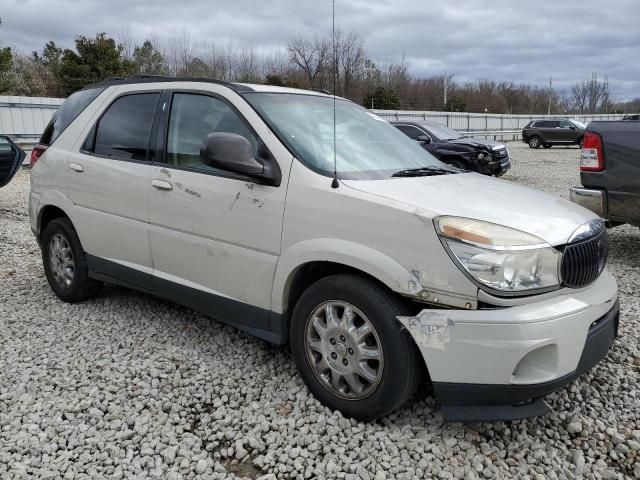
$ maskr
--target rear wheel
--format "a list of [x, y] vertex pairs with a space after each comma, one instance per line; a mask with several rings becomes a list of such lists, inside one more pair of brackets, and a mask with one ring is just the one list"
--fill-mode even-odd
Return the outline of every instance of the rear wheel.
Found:
[[533, 136], [529, 139], [528, 143], [529, 147], [533, 149], [539, 149], [542, 144], [541, 138], [537, 136]]
[[42, 235], [42, 258], [46, 277], [54, 293], [65, 302], [78, 302], [90, 298], [96, 294], [102, 284], [89, 278], [86, 257], [72, 223], [66, 218], [56, 218], [47, 224]]
[[371, 281], [352, 275], [335, 275], [319, 280], [307, 289], [296, 304], [292, 318], [290, 337], [293, 356], [302, 378], [315, 396], [324, 404], [331, 408], [340, 410], [344, 415], [362, 420], [370, 420], [386, 415], [403, 404], [413, 393], [420, 379], [420, 361], [412, 339], [395, 317], [410, 313], [395, 297]]

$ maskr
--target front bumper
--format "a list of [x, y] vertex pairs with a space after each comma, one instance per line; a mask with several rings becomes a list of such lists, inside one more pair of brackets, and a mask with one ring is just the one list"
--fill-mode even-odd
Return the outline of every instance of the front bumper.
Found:
[[499, 160], [495, 160], [485, 164], [478, 164], [478, 172], [487, 175], [494, 175], [497, 177], [504, 175], [511, 167], [510, 157], [507, 156]]
[[607, 352], [617, 332], [618, 318], [617, 286], [614, 278], [605, 270], [598, 280], [586, 289], [573, 291], [533, 303], [505, 308], [474, 310], [423, 310], [417, 317], [400, 317], [401, 321], [413, 336], [425, 360], [433, 385], [436, 397], [442, 405], [445, 418], [450, 421], [482, 421], [523, 418], [546, 413], [549, 409], [540, 399], [594, 366]]
[[603, 218], [607, 218], [607, 196], [605, 190], [594, 189], [590, 189], [579, 187], [572, 187], [570, 190], [570, 200], [592, 211]]

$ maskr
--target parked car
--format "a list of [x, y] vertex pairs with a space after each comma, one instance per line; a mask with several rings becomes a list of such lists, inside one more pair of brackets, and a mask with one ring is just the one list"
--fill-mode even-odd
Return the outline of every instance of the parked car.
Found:
[[561, 119], [557, 120], [536, 120], [528, 123], [522, 130], [522, 138], [523, 142], [528, 144], [530, 148], [536, 149], [541, 147], [550, 148], [555, 145], [577, 145], [582, 146], [582, 142], [586, 128], [585, 124], [576, 120]]
[[581, 155], [580, 176], [582, 187], [572, 188], [570, 192], [571, 200], [593, 211], [606, 220], [613, 226], [624, 223], [640, 226], [640, 124], [624, 121], [599, 121], [589, 123]]
[[422, 145], [424, 149], [442, 161], [461, 169], [469, 170], [488, 175], [502, 176], [511, 167], [509, 154], [508, 150], [504, 144], [483, 139], [465, 137], [458, 132], [439, 123], [430, 121], [414, 122], [395, 121], [391, 123], [410, 138]]
[[25, 152], [13, 142], [9, 136], [4, 135], [0, 135], [0, 188], [1, 188], [10, 182], [21, 165], [25, 157]]
[[622, 120], [628, 121], [633, 120], [640, 120], [640, 114], [628, 114], [623, 116]]
[[134, 77], [92, 85], [70, 96], [57, 112], [33, 153], [29, 202], [31, 226], [41, 246], [44, 271], [54, 293], [66, 302], [78, 302], [96, 295], [102, 282], [132, 287], [182, 304], [278, 345], [288, 342], [302, 378], [321, 402], [351, 417], [369, 421], [402, 406], [423, 379], [429, 378], [447, 419], [465, 421], [521, 418], [549, 411], [541, 398], [593, 367], [607, 352], [618, 330], [617, 282], [605, 268], [607, 231], [595, 213], [548, 194], [457, 169], [440, 161], [387, 122], [354, 103], [315, 92], [278, 87], [199, 80]]

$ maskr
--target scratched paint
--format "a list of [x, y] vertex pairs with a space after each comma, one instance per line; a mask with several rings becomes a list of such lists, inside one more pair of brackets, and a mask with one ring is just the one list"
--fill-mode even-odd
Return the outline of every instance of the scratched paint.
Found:
[[453, 320], [445, 314], [441, 312], [424, 309], [417, 315], [412, 317], [402, 316], [396, 318], [409, 330], [416, 342], [421, 347], [426, 347], [441, 350], [445, 350], [446, 346], [451, 340], [450, 332], [451, 328], [454, 324]]

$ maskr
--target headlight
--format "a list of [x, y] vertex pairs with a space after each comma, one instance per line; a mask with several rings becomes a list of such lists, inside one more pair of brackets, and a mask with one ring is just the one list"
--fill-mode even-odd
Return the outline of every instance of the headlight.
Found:
[[476, 281], [482, 285], [505, 294], [525, 293], [542, 289], [551, 289], [560, 285], [559, 270], [561, 253], [539, 238], [524, 232], [495, 224], [467, 218], [445, 216], [435, 219], [435, 225], [443, 243], [458, 265]]

